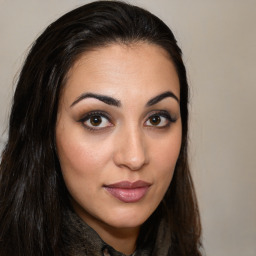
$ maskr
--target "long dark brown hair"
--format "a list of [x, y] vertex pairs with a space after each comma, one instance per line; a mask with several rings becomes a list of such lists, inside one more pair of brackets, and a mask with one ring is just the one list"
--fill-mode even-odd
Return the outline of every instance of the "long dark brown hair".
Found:
[[9, 125], [9, 134], [8, 141], [3, 152], [0, 168], [0, 256], [9, 256], [62, 255], [61, 250], [62, 243], [61, 238], [62, 209], [68, 205], [67, 193], [63, 180], [55, 148], [55, 130], [58, 105], [61, 91], [65, 83], [66, 75], [71, 67], [81, 54], [94, 48], [102, 47], [115, 43], [128, 45], [135, 42], [146, 42], [160, 46], [168, 52], [170, 59], [174, 64], [179, 78], [180, 86], [180, 103], [182, 123], [182, 145], [172, 182], [163, 200], [156, 211], [150, 218], [145, 225], [150, 225], [151, 229], [157, 228], [160, 218], [166, 217], [169, 221], [172, 236], [170, 242], [173, 255], [201, 255], [200, 246], [201, 226], [196, 198], [188, 164], [187, 150], [188, 122], [188, 86], [185, 68], [182, 59], [182, 53], [171, 30], [157, 17], [141, 8], [117, 1], [98, 1], [80, 7], [66, 14], [50, 25], [46, 29], [33, 45], [26, 59], [20, 74], [13, 101]]

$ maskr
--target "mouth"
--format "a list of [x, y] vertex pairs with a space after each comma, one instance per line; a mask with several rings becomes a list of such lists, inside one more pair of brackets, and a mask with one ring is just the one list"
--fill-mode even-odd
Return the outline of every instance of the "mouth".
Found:
[[151, 185], [150, 183], [140, 180], [133, 182], [126, 181], [122, 181], [117, 183], [106, 185], [104, 185], [104, 189], [114, 197], [119, 200], [126, 203], [132, 203], [140, 201], [147, 193]]

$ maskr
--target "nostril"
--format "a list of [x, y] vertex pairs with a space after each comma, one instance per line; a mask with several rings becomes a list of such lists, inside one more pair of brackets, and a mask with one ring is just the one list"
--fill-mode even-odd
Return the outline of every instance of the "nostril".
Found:
[[146, 151], [144, 147], [140, 146], [141, 147], [128, 145], [126, 146], [125, 146], [116, 151], [114, 158], [114, 161], [116, 165], [128, 168], [133, 171], [140, 170], [144, 165], [148, 163], [148, 159]]
[[138, 170], [142, 168], [143, 165], [144, 167], [145, 161], [145, 157], [143, 156], [137, 157], [139, 156], [132, 158], [131, 158], [129, 162], [128, 160], [127, 166], [132, 170]]
[[145, 134], [139, 128], [138, 130], [138, 126], [132, 125], [133, 126], [126, 127], [120, 131], [119, 135], [116, 139], [115, 149], [114, 154], [114, 161], [117, 166], [124, 167], [134, 171], [139, 170], [146, 164], [148, 163], [148, 151]]

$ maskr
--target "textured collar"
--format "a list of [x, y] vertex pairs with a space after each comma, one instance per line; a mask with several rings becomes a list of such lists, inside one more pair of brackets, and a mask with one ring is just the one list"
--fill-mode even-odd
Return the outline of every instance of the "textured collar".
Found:
[[[66, 210], [63, 214], [64, 219], [62, 237], [64, 243], [64, 247], [63, 249], [64, 255], [73, 256], [127, 256], [122, 253], [117, 251], [112, 247], [104, 242], [96, 232], [88, 225], [74, 212], [70, 210]], [[148, 245], [143, 245], [142, 248], [137, 248], [136, 252], [129, 256], [150, 256], [154, 255], [159, 256], [169, 256], [168, 252], [170, 247], [170, 236], [166, 222], [161, 221], [157, 234], [155, 243]]]
[[[95, 230], [88, 225], [75, 213], [73, 211], [67, 210], [64, 214], [64, 219], [62, 237], [65, 246], [64, 251], [65, 255], [72, 256], [127, 256], [122, 253], [117, 251], [112, 247], [104, 242], [96, 232]], [[151, 248], [145, 248], [142, 250], [138, 250], [133, 254], [129, 256], [146, 256], [151, 255]]]

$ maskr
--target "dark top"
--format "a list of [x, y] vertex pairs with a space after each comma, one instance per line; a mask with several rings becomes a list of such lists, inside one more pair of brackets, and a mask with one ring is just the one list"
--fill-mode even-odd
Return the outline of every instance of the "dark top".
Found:
[[[117, 251], [109, 245], [104, 242], [96, 232], [89, 226], [73, 211], [67, 210], [64, 214], [64, 220], [62, 236], [64, 244], [63, 253], [68, 256], [127, 256], [122, 253]], [[159, 226], [159, 228], [156, 236], [156, 240], [155, 244], [148, 245], [144, 244], [141, 248], [137, 248], [136, 252], [130, 256], [150, 256], [154, 255], [161, 256], [172, 256], [168, 253], [170, 248], [170, 233], [167, 228], [166, 224], [163, 220]]]

